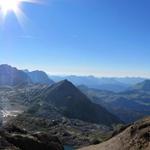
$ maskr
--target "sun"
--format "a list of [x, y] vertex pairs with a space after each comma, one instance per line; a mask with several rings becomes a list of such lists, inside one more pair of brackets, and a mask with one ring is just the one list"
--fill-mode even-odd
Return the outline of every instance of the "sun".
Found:
[[40, 5], [42, 0], [0, 0], [0, 23], [3, 22], [3, 21], [7, 16], [10, 12], [15, 14], [16, 17], [18, 21], [21, 25], [23, 24], [24, 20], [26, 17], [25, 13], [22, 11], [21, 6], [23, 3], [31, 3], [35, 4], [36, 3], [40, 3]]
[[19, 5], [21, 4], [21, 0], [0, 0], [0, 9], [3, 14], [4, 15], [5, 15], [10, 11], [16, 12], [17, 10], [18, 8], [19, 10]]

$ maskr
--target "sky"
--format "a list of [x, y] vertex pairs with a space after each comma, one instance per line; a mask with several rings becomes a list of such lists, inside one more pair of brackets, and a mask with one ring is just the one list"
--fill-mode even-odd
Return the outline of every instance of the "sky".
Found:
[[69, 74], [80, 75], [111, 76], [109, 77], [133, 76], [150, 77], [150, 0], [44, 0], [42, 4], [38, 4], [22, 3], [20, 7], [27, 17], [21, 17], [22, 22], [20, 24], [13, 12], [9, 12], [5, 18], [0, 17], [0, 64], [9, 64], [17, 67], [20, 69], [38, 70], [43, 70], [50, 74], [63, 75]]

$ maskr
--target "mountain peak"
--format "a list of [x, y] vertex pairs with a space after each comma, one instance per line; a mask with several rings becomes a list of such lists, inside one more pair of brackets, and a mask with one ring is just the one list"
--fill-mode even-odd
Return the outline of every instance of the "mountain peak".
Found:
[[68, 80], [67, 79], [63, 80], [57, 83], [62, 86], [67, 85], [72, 85], [70, 86], [74, 85]]
[[1, 66], [0, 64], [0, 85], [7, 85], [11, 86], [22, 85], [26, 84], [31, 81], [30, 80], [30, 79], [25, 72], [22, 71], [17, 69], [17, 68], [11, 66], [6, 64], [2, 64]]
[[71, 82], [66, 79], [64, 80], [63, 80], [59, 82], [57, 82], [57, 83], [53, 85], [51, 89], [55, 89], [59, 88], [60, 90], [60, 88], [67, 89], [65, 88], [69, 89], [67, 88], [71, 89], [71, 87], [74, 88], [76, 88]]
[[1, 64], [0, 67], [2, 69], [18, 69], [7, 64]]
[[47, 74], [43, 71], [36, 70], [31, 72], [26, 72], [31, 79], [33, 83], [44, 84], [52, 84], [55, 82], [49, 78]]
[[92, 103], [89, 98], [85, 95], [74, 85], [69, 81], [68, 80], [64, 80], [57, 83], [52, 85], [52, 86], [45, 90], [42, 97], [43, 97], [42, 102], [44, 104], [43, 106], [44, 113], [42, 114], [51, 114], [47, 112], [44, 112], [46, 110], [50, 110], [50, 106], [52, 106], [52, 105], [60, 110], [61, 110], [61, 114], [68, 118], [77, 119], [84, 121], [109, 125], [111, 126], [113, 124], [122, 122], [116, 117], [110, 113], [104, 108], [99, 105]]

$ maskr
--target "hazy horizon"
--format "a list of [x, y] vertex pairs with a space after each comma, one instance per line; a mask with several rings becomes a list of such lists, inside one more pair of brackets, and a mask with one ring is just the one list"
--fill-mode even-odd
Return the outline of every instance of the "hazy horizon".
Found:
[[150, 76], [133, 76], [135, 75], [131, 76], [127, 75], [117, 76], [113, 76], [109, 75], [109, 73], [105, 75], [100, 74], [102, 75], [87, 74], [81, 74], [73, 73], [75, 74], [69, 73], [68, 74], [64, 72], [65, 73], [61, 73], [49, 72], [47, 71], [42, 68], [29, 68], [31, 67], [27, 68], [27, 67], [25, 68], [17, 66], [11, 64], [3, 63], [4, 64], [0, 64], [1, 65], [11, 65], [9, 66], [14, 67], [20, 70], [28, 70], [30, 72], [38, 70], [39, 71], [43, 71], [47, 73], [47, 75], [52, 76], [58, 76], [62, 77], [67, 76], [82, 76], [89, 77], [91, 76], [101, 78], [148, 78], [146, 79], [150, 78]]

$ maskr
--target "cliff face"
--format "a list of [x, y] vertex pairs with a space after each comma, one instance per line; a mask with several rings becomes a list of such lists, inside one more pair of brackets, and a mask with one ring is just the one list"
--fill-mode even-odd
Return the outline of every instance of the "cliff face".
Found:
[[105, 142], [98, 145], [86, 147], [84, 148], [79, 149], [82, 150], [149, 150], [150, 148], [150, 117], [149, 117], [142, 120], [136, 122], [130, 126], [122, 132], [109, 140]]

